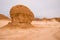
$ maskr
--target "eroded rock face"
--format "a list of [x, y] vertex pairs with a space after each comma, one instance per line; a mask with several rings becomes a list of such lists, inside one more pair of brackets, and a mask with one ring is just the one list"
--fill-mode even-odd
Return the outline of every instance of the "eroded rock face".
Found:
[[13, 6], [10, 11], [11, 21], [12, 22], [10, 22], [5, 26], [2, 28], [0, 29], [5, 30], [6, 29], [10, 30], [11, 29], [9, 28], [14, 29], [16, 30], [18, 27], [18, 29], [23, 28], [24, 28], [24, 29], [33, 27], [31, 23], [32, 21], [33, 19], [34, 21], [34, 16], [30, 9], [23, 5], [15, 5], [17, 6]]
[[[24, 37], [27, 33], [26, 33], [27, 31], [29, 32], [28, 30], [30, 30], [30, 27], [31, 29], [35, 27], [31, 25], [31, 23], [34, 18], [34, 16], [33, 13], [30, 11], [30, 9], [28, 9], [26, 6], [23, 6], [23, 5], [17, 5], [12, 7], [10, 11], [10, 16], [11, 16], [11, 22], [8, 23], [7, 25], [4, 26], [4, 27], [0, 28], [0, 40], [21, 40], [22, 35]], [[27, 30], [26, 32], [24, 30]], [[24, 33], [22, 33], [22, 32], [24, 32]], [[23, 34], [21, 35], [21, 33]], [[13, 35], [14, 33], [15, 35]], [[14, 39], [17, 38], [17, 39]], [[29, 29], [27, 30], [27, 29]], [[21, 32], [21, 31], [23, 31]], [[19, 34], [17, 35], [17, 34]], [[18, 35], [20, 35], [18, 36]], [[15, 33], [16, 33], [16, 34]], [[28, 34], [29, 34], [29, 33]], [[16, 36], [17, 35], [17, 36]]]
[[31, 22], [34, 18], [34, 16], [31, 10], [25, 6], [23, 5], [15, 5], [17, 6], [13, 6], [10, 11], [10, 16], [11, 14], [12, 21], [16, 22], [25, 23], [31, 23]]
[[[27, 34], [31, 34], [29, 32], [30, 29], [33, 29], [35, 27], [31, 25], [31, 23], [34, 18], [34, 16], [33, 13], [30, 11], [30, 9], [27, 8], [28, 8], [22, 5], [16, 5], [16, 6], [14, 6], [11, 8], [11, 10], [10, 10], [11, 22], [4, 26], [4, 27], [0, 28], [0, 40], [22, 40], [25, 39], [24, 36], [27, 36]], [[26, 32], [24, 30], [26, 30]], [[23, 33], [22, 33], [23, 32]], [[22, 33], [22, 34], [21, 33]]]

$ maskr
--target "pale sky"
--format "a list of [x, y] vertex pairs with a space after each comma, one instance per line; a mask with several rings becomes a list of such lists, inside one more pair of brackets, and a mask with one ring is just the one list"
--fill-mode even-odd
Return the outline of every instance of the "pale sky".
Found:
[[3, 14], [9, 17], [9, 11], [12, 6], [17, 5], [19, 4], [24, 5], [30, 8], [34, 14], [36, 16], [34, 17], [40, 18], [47, 17], [47, 18], [60, 17], [60, 0], [0, 0], [0, 14]]

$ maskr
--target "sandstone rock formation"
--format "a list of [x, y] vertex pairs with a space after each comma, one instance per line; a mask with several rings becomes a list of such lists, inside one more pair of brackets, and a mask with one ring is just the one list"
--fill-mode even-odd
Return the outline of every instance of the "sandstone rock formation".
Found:
[[[24, 33], [26, 33], [25, 31], [22, 30], [27, 30], [27, 29], [29, 30], [31, 28], [31, 29], [35, 27], [31, 24], [32, 20], [34, 20], [34, 16], [30, 9], [23, 5], [17, 5], [12, 7], [10, 11], [10, 16], [11, 16], [11, 22], [8, 23], [7, 25], [1, 28], [0, 28], [0, 40], [21, 40], [22, 38], [21, 38], [24, 35]], [[20, 33], [22, 33], [23, 35], [22, 36], [20, 36], [21, 34]], [[24, 33], [20, 32], [23, 31]], [[19, 36], [21, 37], [19, 38]], [[14, 36], [13, 36], [14, 33]], [[16, 36], [16, 35], [18, 35]], [[16, 39], [15, 38], [16, 37]], [[15, 33], [16, 33], [16, 34]], [[17, 34], [18, 33], [18, 34]], [[26, 34], [25, 34], [26, 35]], [[19, 36], [18, 36], [19, 35]], [[18, 36], [18, 37], [17, 36]]]
[[34, 18], [34, 16], [31, 10], [25, 6], [23, 5], [15, 5], [17, 6], [13, 6], [10, 11], [10, 16], [11, 14], [12, 21], [16, 22], [20, 22], [25, 23], [23, 22], [27, 23], [31, 23], [31, 22]]

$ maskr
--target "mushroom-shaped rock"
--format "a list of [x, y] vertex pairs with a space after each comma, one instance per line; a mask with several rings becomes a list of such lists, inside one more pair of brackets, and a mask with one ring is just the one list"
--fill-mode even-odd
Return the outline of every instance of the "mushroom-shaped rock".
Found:
[[[34, 16], [32, 12], [30, 11], [31, 10], [26, 7], [27, 6], [20, 5], [15, 5], [17, 6], [13, 6], [10, 11], [11, 21], [12, 22], [10, 22], [5, 26], [1, 28], [0, 29], [0, 40], [25, 40], [23, 39], [28, 40], [23, 37], [27, 37], [27, 33], [28, 35], [32, 32], [32, 29], [36, 28], [31, 24], [31, 23], [34, 18]], [[30, 30], [30, 29], [31, 29], [31, 30]]]
[[17, 6], [13, 6], [10, 11], [11, 22], [7, 23], [9, 24], [4, 27], [1, 29], [5, 28], [3, 29], [7, 29], [10, 28], [8, 29], [12, 28], [10, 29], [19, 28], [17, 29], [24, 28], [29, 28], [33, 27], [31, 24], [32, 20], [34, 20], [34, 16], [30, 9], [23, 5], [15, 5]]
[[32, 21], [33, 19], [34, 21], [34, 16], [32, 11], [30, 9], [23, 5], [15, 5], [17, 6], [13, 6], [10, 11], [10, 15], [12, 19], [13, 22], [17, 22], [24, 23], [31, 23]]

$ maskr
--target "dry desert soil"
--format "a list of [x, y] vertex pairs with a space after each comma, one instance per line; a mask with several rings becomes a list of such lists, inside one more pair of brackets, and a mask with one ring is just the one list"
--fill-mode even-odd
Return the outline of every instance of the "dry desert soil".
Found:
[[[19, 28], [19, 29], [11, 31], [10, 33], [8, 32], [7, 31], [2, 34], [2, 36], [0, 33], [0, 40], [60, 40], [60, 22], [51, 22], [47, 21], [49, 22], [37, 21], [32, 21], [32, 23], [31, 24], [37, 28], [24, 29]], [[2, 32], [1, 30], [0, 32]], [[18, 31], [17, 32], [17, 30], [18, 30]]]

